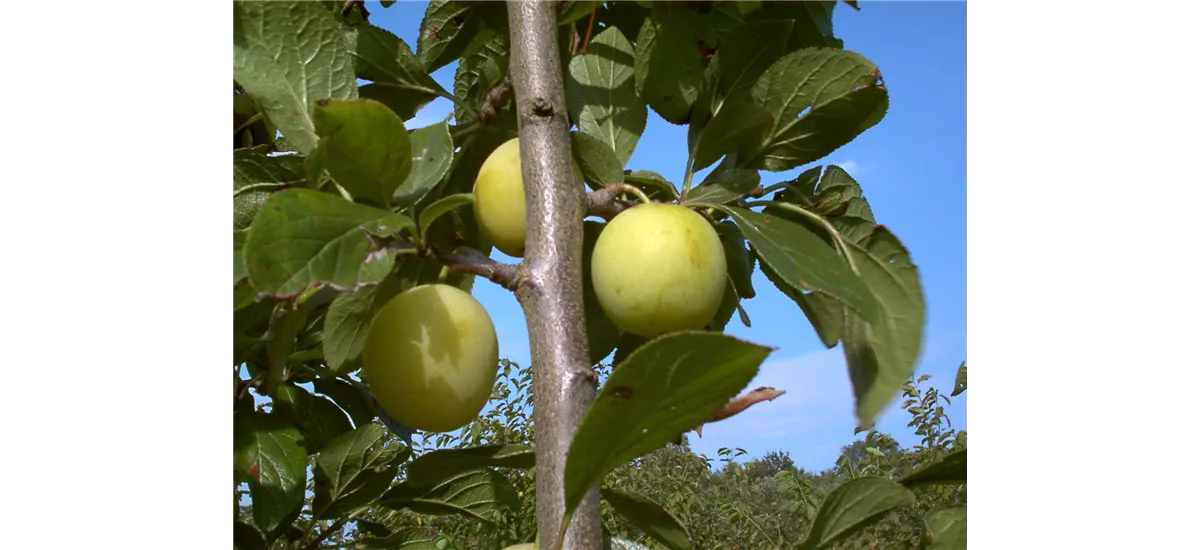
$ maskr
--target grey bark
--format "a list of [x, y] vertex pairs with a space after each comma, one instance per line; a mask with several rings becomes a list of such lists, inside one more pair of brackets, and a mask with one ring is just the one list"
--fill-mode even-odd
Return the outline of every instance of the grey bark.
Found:
[[[511, 51], [510, 76], [515, 94], [523, 179], [527, 202], [527, 237], [520, 284], [515, 292], [527, 318], [533, 373], [535, 444], [537, 458], [536, 501], [540, 547], [558, 550], [557, 539], [565, 512], [563, 481], [567, 454], [576, 428], [596, 394], [595, 377], [588, 355], [582, 288], [582, 223], [585, 205], [583, 185], [574, 178], [570, 154], [569, 127], [561, 69], [557, 27], [557, 2], [535, 1], [510, 1], [508, 5]], [[603, 546], [598, 491], [593, 487], [574, 513], [562, 549], [598, 549]]]

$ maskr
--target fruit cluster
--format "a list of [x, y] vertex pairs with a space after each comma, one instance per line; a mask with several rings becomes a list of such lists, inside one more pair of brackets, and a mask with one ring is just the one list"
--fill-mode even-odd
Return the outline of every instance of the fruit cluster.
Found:
[[[488, 313], [473, 296], [453, 286], [435, 284], [416, 287], [399, 294], [378, 312], [369, 331], [363, 353], [363, 364], [373, 394], [390, 416], [407, 427], [440, 433], [460, 428], [475, 418], [486, 404], [496, 379], [499, 358], [496, 332]], [[590, 279], [602, 310], [620, 330], [647, 338], [677, 331], [704, 328], [718, 311], [726, 286], [726, 260], [719, 237], [707, 219], [689, 208], [677, 204], [643, 203], [623, 211], [606, 224], [592, 250]], [[514, 138], [498, 147], [481, 166], [474, 186], [474, 215], [483, 235], [501, 252], [519, 258], [525, 254], [526, 208], [518, 139]], [[582, 183], [583, 176], [576, 164], [576, 179]]]

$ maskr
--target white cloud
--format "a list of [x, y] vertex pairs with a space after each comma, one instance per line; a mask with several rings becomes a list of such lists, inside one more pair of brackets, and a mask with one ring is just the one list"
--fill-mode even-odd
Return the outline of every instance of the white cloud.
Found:
[[848, 160], [837, 164], [841, 168], [853, 176], [856, 171], [861, 171], [861, 169], [855, 160]]

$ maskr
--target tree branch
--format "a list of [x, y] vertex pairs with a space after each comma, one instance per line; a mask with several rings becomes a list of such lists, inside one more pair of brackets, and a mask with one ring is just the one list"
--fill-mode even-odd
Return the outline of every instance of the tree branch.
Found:
[[482, 276], [511, 291], [516, 291], [521, 282], [518, 266], [495, 261], [474, 248], [464, 247], [455, 252], [448, 252], [433, 248], [427, 249], [425, 258], [434, 260], [449, 267], [451, 272]]
[[618, 199], [623, 194], [629, 192], [636, 193], [647, 202], [649, 201], [641, 190], [627, 183], [609, 185], [596, 191], [587, 193], [586, 200], [586, 212], [588, 216], [598, 216], [606, 220], [610, 220], [623, 211], [636, 205], [636, 202]]
[[[515, 93], [522, 172], [527, 204], [527, 252], [521, 268], [524, 279], [515, 293], [526, 315], [533, 371], [534, 421], [536, 429], [536, 508], [542, 549], [560, 550], [557, 539], [565, 516], [564, 477], [566, 458], [576, 428], [596, 394], [595, 378], [589, 360], [583, 311], [582, 262], [584, 204], [583, 187], [573, 174], [569, 136], [569, 123], [564, 91], [557, 27], [557, 2], [511, 1], [507, 4], [511, 47], [510, 75]], [[560, 548], [572, 549], [601, 549], [602, 541], [598, 487], [592, 487], [575, 511]]]
[[[761, 387], [736, 397], [730, 401], [720, 409], [709, 419], [707, 423], [719, 421], [735, 415], [755, 404], [766, 401], [770, 401], [784, 394], [786, 392], [769, 387]], [[703, 424], [695, 429], [699, 437], [702, 436], [702, 430]]]

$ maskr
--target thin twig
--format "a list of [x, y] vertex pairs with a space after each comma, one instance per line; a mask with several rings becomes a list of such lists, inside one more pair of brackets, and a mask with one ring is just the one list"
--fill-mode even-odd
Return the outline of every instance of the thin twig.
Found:
[[[786, 392], [769, 387], [760, 387], [756, 389], [735, 398], [730, 401], [720, 409], [709, 419], [707, 423], [719, 421], [738, 414], [756, 403], [773, 400]], [[702, 436], [702, 430], [703, 424], [695, 429], [699, 437]]]
[[511, 291], [516, 291], [521, 282], [520, 272], [517, 265], [502, 263], [488, 257], [473, 248], [464, 247], [455, 252], [448, 252], [433, 248], [428, 249], [424, 257], [434, 260], [446, 266], [454, 273], [462, 273], [482, 276]]
[[586, 54], [588, 44], [590, 41], [595, 24], [596, 16], [596, 4], [594, 0], [591, 4], [591, 13], [587, 31], [581, 47], [581, 53]]
[[652, 202], [642, 190], [628, 183], [610, 184], [596, 191], [587, 193], [586, 211], [588, 216], [598, 216], [607, 220], [612, 218], [623, 211], [636, 205], [638, 203], [618, 199], [618, 197], [627, 192], [637, 195], [644, 203]]

